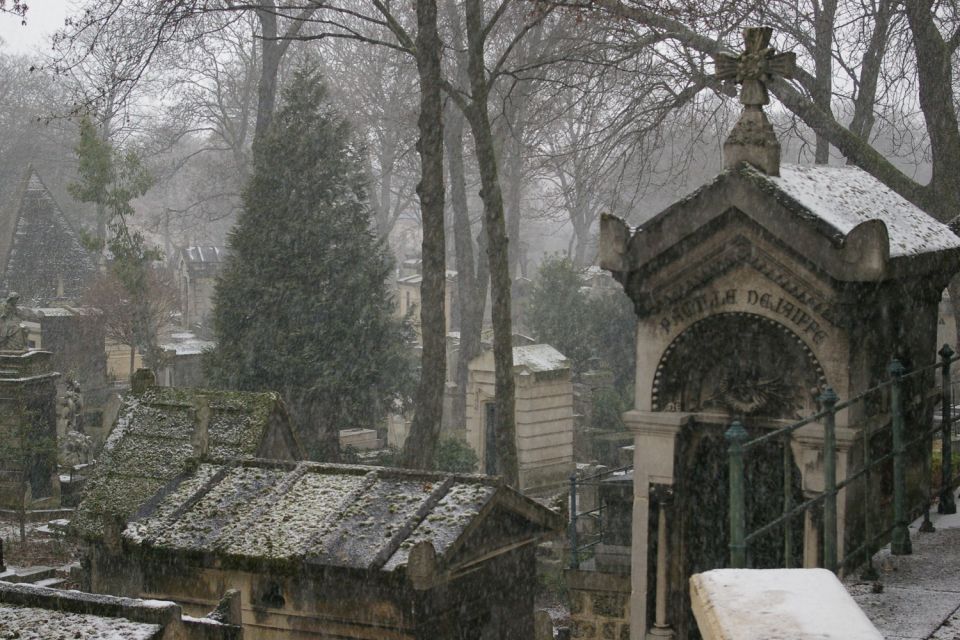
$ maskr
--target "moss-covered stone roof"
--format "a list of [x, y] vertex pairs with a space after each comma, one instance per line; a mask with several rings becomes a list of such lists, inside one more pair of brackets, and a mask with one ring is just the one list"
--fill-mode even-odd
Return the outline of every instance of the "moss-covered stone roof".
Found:
[[[139, 396], [130, 395], [125, 398], [86, 493], [71, 522], [76, 534], [88, 539], [101, 538], [108, 522], [125, 523], [145, 502], [165, 485], [196, 465], [199, 459], [206, 456], [248, 458], [264, 455], [261, 447], [273, 422], [282, 421], [282, 428], [290, 429], [278, 394], [153, 387]], [[199, 406], [209, 405], [206, 445], [198, 443]], [[295, 459], [302, 457], [297, 450], [276, 457]]]
[[[338, 465], [307, 462], [283, 465], [263, 461], [203, 463], [126, 527], [123, 536], [126, 544], [148, 549], [238, 561], [267, 561], [392, 571], [406, 565], [410, 550], [419, 542], [431, 542], [441, 563], [447, 562], [464, 537], [498, 506], [513, 514], [510, 519], [524, 521], [523, 540], [562, 528], [560, 516], [488, 477], [419, 472], [354, 465]], [[498, 541], [498, 546], [520, 540]]]

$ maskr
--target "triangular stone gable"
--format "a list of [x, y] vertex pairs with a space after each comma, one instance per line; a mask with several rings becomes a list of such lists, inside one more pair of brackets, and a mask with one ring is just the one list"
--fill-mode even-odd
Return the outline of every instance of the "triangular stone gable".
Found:
[[0, 223], [0, 264], [3, 268], [0, 289], [18, 292], [21, 297], [21, 305], [42, 306], [56, 300], [76, 301], [81, 297], [87, 285], [96, 273], [96, 264], [93, 256], [83, 245], [79, 236], [35, 171], [30, 167], [17, 192], [15, 200]]

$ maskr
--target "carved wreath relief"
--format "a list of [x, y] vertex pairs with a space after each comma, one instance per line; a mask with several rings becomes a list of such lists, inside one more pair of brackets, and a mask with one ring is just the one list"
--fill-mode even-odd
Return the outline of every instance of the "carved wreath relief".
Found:
[[734, 415], [779, 418], [798, 418], [816, 408], [816, 399], [825, 383], [823, 370], [804, 342], [784, 325], [769, 319], [749, 313], [720, 313], [696, 322], [673, 341], [662, 357], [655, 375], [652, 403], [657, 411], [707, 412], [728, 412]]

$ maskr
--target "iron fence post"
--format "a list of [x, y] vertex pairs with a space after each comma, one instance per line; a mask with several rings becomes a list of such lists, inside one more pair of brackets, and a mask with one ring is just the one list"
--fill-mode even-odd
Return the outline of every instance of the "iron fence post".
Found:
[[824, 424], [824, 490], [825, 496], [823, 522], [823, 542], [824, 568], [836, 573], [837, 569], [837, 521], [836, 458], [835, 408], [838, 398], [832, 388], [828, 387], [819, 398], [826, 413]]
[[945, 343], [939, 353], [941, 357], [942, 389], [942, 420], [941, 443], [941, 488], [939, 496], [938, 512], [942, 514], [955, 514], [957, 510], [952, 487], [952, 416], [951, 359], [955, 352]]
[[895, 357], [890, 364], [888, 370], [892, 378], [891, 395], [892, 428], [893, 450], [894, 512], [894, 525], [891, 542], [891, 553], [895, 555], [908, 555], [912, 553], [912, 546], [909, 534], [906, 506], [904, 431], [904, 421], [902, 401], [902, 377], [905, 371], [904, 367]]
[[[788, 435], [784, 437], [783, 448], [783, 481], [784, 485], [783, 500], [783, 512], [784, 516], [790, 512], [793, 506], [792, 497], [793, 481], [792, 472], [792, 452], [790, 448], [790, 437]], [[789, 518], [784, 521], [784, 568], [792, 568], [793, 564], [792, 549], [793, 551], [793, 532], [790, 520]]]
[[863, 455], [865, 472], [864, 479], [864, 529], [865, 551], [867, 559], [866, 565], [861, 574], [861, 579], [872, 581], [879, 579], [879, 575], [873, 563], [873, 545], [874, 537], [871, 512], [872, 484], [871, 478], [872, 468], [872, 454], [869, 430], [865, 426], [862, 431], [863, 443]]
[[570, 475], [570, 521], [568, 535], [570, 546], [570, 569], [579, 569], [579, 560], [577, 546], [577, 478], [575, 473]]
[[731, 568], [746, 568], [746, 535], [743, 445], [748, 438], [748, 434], [739, 420], [734, 420], [724, 435], [728, 445], [730, 503], [729, 517], [730, 521], [730, 540], [729, 545]]

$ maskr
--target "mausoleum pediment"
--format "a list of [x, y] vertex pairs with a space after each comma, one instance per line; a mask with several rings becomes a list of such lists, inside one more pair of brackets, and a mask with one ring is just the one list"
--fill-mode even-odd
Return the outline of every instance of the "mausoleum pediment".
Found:
[[838, 281], [865, 282], [922, 274], [960, 261], [960, 239], [948, 228], [863, 171], [854, 167], [784, 165], [778, 176], [768, 175], [745, 163], [723, 172], [713, 181], [658, 214], [635, 231], [613, 216], [604, 216], [601, 225], [601, 265], [623, 281], [628, 273], [642, 271], [648, 275], [669, 261], [670, 252], [686, 251], [723, 231], [735, 211], [759, 227], [786, 250]]

